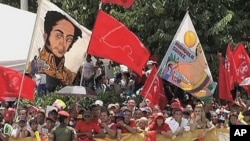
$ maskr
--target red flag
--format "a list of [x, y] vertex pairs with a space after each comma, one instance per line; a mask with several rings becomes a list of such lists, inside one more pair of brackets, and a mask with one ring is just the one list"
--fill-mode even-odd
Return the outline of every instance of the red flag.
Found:
[[134, 4], [135, 0], [102, 0], [102, 3], [108, 3], [120, 5], [126, 7], [124, 8], [129, 8]]
[[229, 90], [230, 86], [228, 85], [230, 85], [228, 80], [227, 79], [226, 71], [225, 66], [223, 59], [223, 58], [220, 54], [219, 57], [219, 98], [224, 100], [233, 101], [233, 99], [230, 89]]
[[163, 109], [165, 108], [167, 103], [167, 99], [165, 93], [163, 85], [163, 82], [161, 78], [157, 76], [157, 69], [158, 68], [154, 67], [151, 72], [144, 85], [142, 90], [141, 95], [145, 98], [147, 98], [150, 102], [150, 106], [152, 107], [156, 105], [159, 105], [161, 109]]
[[227, 49], [225, 61], [225, 74], [228, 81], [227, 80], [228, 85], [228, 89], [231, 90], [233, 90], [235, 86], [236, 78], [236, 71], [233, 55], [232, 45], [233, 44], [229, 43]]
[[[23, 77], [21, 73], [15, 70], [8, 68], [0, 66], [0, 97], [14, 97], [18, 98], [19, 94], [19, 91], [21, 87], [22, 77]], [[30, 78], [26, 76], [24, 76], [24, 78], [22, 86], [21, 93], [20, 97], [23, 98], [33, 101], [35, 98], [35, 91], [36, 85], [35, 81]]]
[[106, 13], [100, 10], [97, 17], [94, 29], [93, 30], [92, 36], [89, 44], [88, 53], [93, 55], [96, 56], [109, 59], [121, 64], [123, 64], [127, 66], [133, 70], [141, 76], [142, 74], [142, 70], [144, 67], [149, 58], [150, 54], [149, 50], [143, 45], [136, 35], [131, 32], [126, 26], [119, 22], [114, 18]]
[[[246, 50], [245, 49], [244, 45], [241, 42], [237, 47], [233, 53], [234, 61], [235, 61], [236, 71], [237, 82], [240, 83], [245, 79], [245, 78], [250, 77], [250, 59], [248, 54]], [[244, 89], [249, 93], [250, 93], [250, 89], [248, 88], [246, 87], [248, 86], [243, 86]]]

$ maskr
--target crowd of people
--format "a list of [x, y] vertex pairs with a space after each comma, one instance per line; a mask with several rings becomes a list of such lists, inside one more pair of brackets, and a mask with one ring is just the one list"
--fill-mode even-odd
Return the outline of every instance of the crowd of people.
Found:
[[128, 133], [135, 134], [144, 133], [146, 141], [151, 141], [156, 140], [158, 134], [162, 135], [166, 138], [173, 139], [184, 134], [186, 132], [193, 131], [199, 129], [205, 129], [201, 136], [204, 136], [215, 128], [228, 128], [232, 125], [250, 125], [250, 103], [247, 94], [237, 91], [234, 102], [221, 104], [215, 98], [210, 104], [189, 95], [189, 100], [184, 103], [184, 99], [179, 99], [173, 91], [173, 97], [169, 101], [168, 105], [163, 109], [158, 105], [151, 106], [149, 99], [142, 99], [138, 102], [133, 95], [140, 95], [140, 91], [155, 63], [154, 61], [148, 61], [145, 73], [145, 80], [134, 73], [125, 68], [121, 69], [113, 78], [109, 79], [103, 72], [102, 61], [98, 59], [95, 65], [92, 62], [91, 56], [89, 54], [86, 58], [87, 63], [83, 64], [81, 74], [80, 84], [87, 87], [91, 87], [94, 91], [104, 93], [111, 90], [113, 93], [122, 97], [127, 97], [125, 103], [113, 103], [105, 104], [100, 98], [90, 105], [84, 106], [77, 102], [69, 111], [63, 106], [52, 104], [55, 108], [51, 110], [40, 107], [20, 105], [16, 116], [14, 107], [2, 107], [0, 117], [1, 127], [0, 140], [6, 141], [10, 138], [17, 139], [27, 137], [32, 137], [36, 139], [56, 141], [93, 141], [97, 138], [103, 138], [107, 137], [122, 141], [122, 133]]
[[191, 104], [183, 105], [179, 99], [173, 99], [170, 106], [165, 109], [160, 109], [158, 105], [151, 107], [149, 106], [149, 102], [145, 101], [138, 103], [133, 99], [127, 100], [127, 105], [123, 106], [118, 103], [112, 103], [105, 107], [102, 100], [97, 100], [88, 107], [83, 107], [79, 104], [75, 104], [74, 109], [66, 110], [59, 106], [53, 105], [56, 108], [49, 111], [40, 107], [34, 108], [27, 108], [27, 106], [21, 106], [18, 110], [18, 117], [14, 120], [14, 108], [2, 109], [0, 114], [1, 128], [0, 138], [5, 141], [9, 138], [17, 139], [27, 137], [41, 138], [42, 140], [61, 141], [71, 141], [75, 140], [82, 141], [90, 141], [96, 138], [104, 138], [107, 136], [118, 140], [122, 140], [122, 133], [128, 133], [135, 134], [140, 133], [144, 133], [147, 140], [155, 140], [157, 134], [160, 134], [170, 139], [180, 136], [186, 132], [201, 129], [206, 129], [202, 136], [204, 136], [210, 131], [217, 128], [229, 128], [230, 125], [250, 125], [250, 110], [244, 102], [244, 100], [239, 97], [235, 103], [231, 105], [221, 106], [214, 104], [205, 104], [201, 101], [198, 100]]

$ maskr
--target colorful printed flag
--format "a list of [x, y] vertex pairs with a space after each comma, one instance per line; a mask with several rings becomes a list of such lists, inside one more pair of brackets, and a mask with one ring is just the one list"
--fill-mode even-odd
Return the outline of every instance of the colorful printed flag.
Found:
[[91, 39], [89, 44], [88, 53], [93, 55], [96, 56], [109, 59], [121, 64], [123, 64], [127, 66], [131, 69], [135, 71], [137, 74], [142, 75], [142, 71], [145, 66], [145, 65], [149, 58], [150, 54], [149, 50], [145, 47], [135, 34], [133, 33], [124, 25], [108, 14], [100, 10], [97, 17], [93, 31]]
[[60, 84], [66, 85], [70, 85], [74, 80], [79, 69], [83, 62], [84, 57], [86, 54], [89, 41], [91, 36], [91, 32], [86, 28], [82, 26], [66, 13], [55, 5], [49, 1], [41, 0], [39, 6], [37, 13], [36, 22], [34, 29], [33, 35], [31, 41], [29, 56], [27, 62], [27, 66], [26, 71], [33, 75], [39, 73], [46, 74], [47, 83], [47, 87], [55, 87]]
[[227, 49], [225, 61], [225, 74], [227, 79], [228, 87], [229, 90], [233, 90], [235, 86], [236, 80], [236, 71], [233, 55], [232, 45], [233, 44], [229, 43]]
[[[36, 85], [35, 81], [28, 77], [29, 76], [24, 76], [19, 72], [15, 70], [8, 68], [0, 66], [0, 97], [6, 98], [7, 97], [12, 97], [19, 98], [19, 95], [20, 93], [20, 97], [26, 99], [33, 101], [35, 100], [35, 93]], [[22, 80], [23, 78], [23, 82]]]
[[102, 3], [108, 3], [120, 5], [126, 7], [124, 8], [129, 8], [134, 4], [135, 0], [102, 0]]
[[211, 73], [200, 42], [193, 25], [188, 12], [187, 12], [172, 41], [162, 61], [158, 71], [158, 75], [171, 83], [189, 93], [198, 98], [210, 96], [214, 93], [217, 83], [213, 81]]
[[225, 68], [225, 64], [222, 56], [221, 55], [220, 53], [219, 58], [219, 98], [224, 100], [233, 101], [233, 98], [230, 90], [231, 90], [230, 88], [230, 84], [228, 78], [229, 80], [227, 73], [227, 69]]
[[167, 102], [167, 97], [166, 97], [163, 84], [163, 80], [159, 77], [158, 77], [156, 73], [158, 68], [154, 67], [151, 72], [144, 85], [141, 94], [142, 96], [150, 101], [150, 107], [152, 107], [156, 105], [159, 105], [161, 109], [163, 109], [165, 108], [168, 101]]

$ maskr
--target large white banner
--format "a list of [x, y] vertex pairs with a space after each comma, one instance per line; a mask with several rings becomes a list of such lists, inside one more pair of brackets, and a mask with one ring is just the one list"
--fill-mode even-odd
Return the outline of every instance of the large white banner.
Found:
[[198, 98], [205, 97], [212, 95], [215, 89], [216, 83], [213, 81], [209, 67], [203, 51], [202, 46], [197, 35], [189, 15], [187, 12], [172, 41], [162, 61], [158, 71], [158, 75], [164, 79], [186, 91]]
[[91, 31], [77, 23], [74, 19], [62, 10], [52, 3], [46, 0], [42, 0], [39, 4], [34, 31], [31, 43], [30, 50], [30, 54], [28, 60], [29, 64], [26, 71], [32, 74], [39, 73], [44, 73], [51, 78], [59, 81], [52, 81], [65, 85], [70, 85], [74, 80], [78, 70], [83, 61], [84, 57], [86, 54], [87, 49], [91, 35]]

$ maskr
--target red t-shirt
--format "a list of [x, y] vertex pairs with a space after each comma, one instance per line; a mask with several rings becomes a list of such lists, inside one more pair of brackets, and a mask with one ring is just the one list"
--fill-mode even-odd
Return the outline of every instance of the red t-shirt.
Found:
[[[128, 129], [126, 127], [122, 126], [116, 128], [120, 128], [123, 134], [124, 133], [130, 133]], [[130, 120], [130, 121], [129, 125], [126, 125], [132, 127], [136, 127], [136, 123], [135, 120]]]
[[78, 121], [75, 127], [76, 131], [81, 133], [84, 132], [88, 132], [96, 134], [96, 133], [100, 133], [102, 130], [102, 129], [98, 124], [97, 125], [95, 121], [90, 121], [92, 122], [87, 123], [84, 121]]
[[161, 131], [165, 131], [166, 132], [171, 131], [171, 130], [168, 124], [166, 123], [164, 123], [160, 126], [159, 126], [154, 122], [150, 124], [149, 127], [149, 131], [156, 131], [156, 133], [161, 133]]

